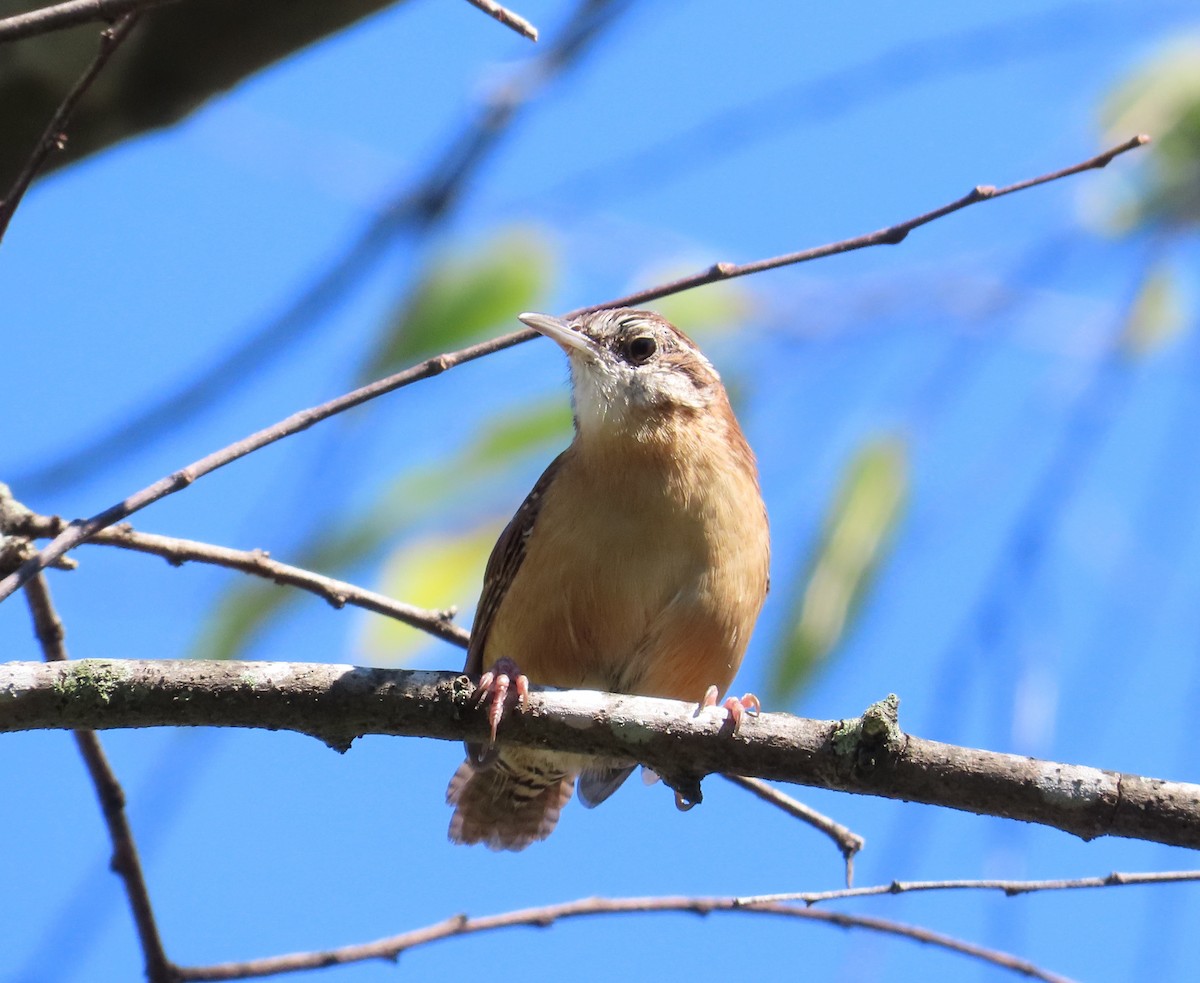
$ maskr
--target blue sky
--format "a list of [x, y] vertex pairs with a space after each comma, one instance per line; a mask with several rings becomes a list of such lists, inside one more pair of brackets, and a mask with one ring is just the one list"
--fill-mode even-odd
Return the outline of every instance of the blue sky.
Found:
[[[22, 205], [0, 249], [0, 295], [8, 385], [0, 389], [0, 476], [38, 512], [89, 515], [213, 449], [349, 388], [396, 300], [433, 258], [475, 248], [516, 227], [540, 238], [554, 259], [546, 310], [589, 304], [717, 260], [746, 261], [868, 231], [933, 208], [982, 183], [1006, 184], [1084, 159], [1105, 146], [1098, 109], [1110, 90], [1169, 41], [1197, 28], [1188, 3], [751, 5], [633, 4], [571, 73], [544, 92], [489, 159], [449, 220], [425, 239], [399, 241], [313, 330], [227, 381], [218, 404], [189, 415], [162, 440], [132, 441], [71, 483], [34, 483], [35, 470], [181, 384], [278, 313], [453, 136], [478, 102], [535, 50], [461, 1], [412, 0], [251, 79], [174, 127], [120, 146], [40, 182]], [[1096, 231], [1117, 178], [1100, 171], [970, 209], [914, 233], [906, 242], [740, 281], [737, 324], [701, 336], [737, 394], [773, 521], [773, 591], [737, 686], [763, 691], [799, 576], [848, 461], [868, 439], [899, 434], [909, 449], [909, 503], [891, 552], [844, 646], [788, 710], [826, 719], [853, 715], [890, 691], [902, 696], [901, 724], [924, 737], [1181, 780], [1197, 780], [1189, 711], [1199, 691], [1200, 473], [1195, 458], [1198, 338], [1188, 331], [1136, 360], [1111, 354], [1133, 294], [1154, 263], [1166, 263], [1194, 298], [1195, 239], [1114, 238]], [[841, 859], [823, 839], [714, 778], [701, 808], [679, 815], [665, 790], [633, 783], [594, 813], [571, 805], [552, 839], [514, 857], [449, 846], [443, 792], [461, 749], [442, 742], [364, 738], [344, 757], [294, 734], [154, 731], [103, 735], [125, 789], [169, 955], [179, 963], [213, 962], [364, 941], [465, 913], [484, 914], [598, 894], [742, 894], [837, 887]], [[487, 421], [530, 400], [567, 399], [565, 368], [554, 345], [534, 343], [458, 369], [228, 467], [136, 517], [139, 528], [293, 557], [310, 530], [366, 506], [401, 473], [453, 457]], [[591, 920], [444, 943], [401, 960], [321, 971], [325, 981], [443, 975], [449, 959], [506, 980], [549, 971], [577, 980], [667, 978], [700, 972], [804, 973], [836, 980], [1003, 976], [912, 943], [740, 915]], [[96, 807], [69, 734], [7, 735], [0, 743], [0, 828], [8, 844], [0, 981], [126, 979], [141, 971], [136, 942]], [[1180, 886], [1007, 899], [978, 896], [884, 898], [840, 907], [962, 935], [1083, 980], [1188, 979], [1199, 889]], [[792, 790], [867, 837], [855, 883], [946, 877], [1062, 877], [1194, 866], [1191, 853], [1136, 842], [1080, 842], [1052, 830], [825, 791]], [[186, 657], [233, 574], [84, 548], [79, 572], [51, 577], [73, 657]], [[387, 554], [415, 540], [503, 522], [553, 453], [551, 447], [463, 489], [448, 507], [423, 514], [345, 575], [378, 587]], [[254, 659], [384, 663], [365, 616], [307, 600], [255, 642]], [[5, 658], [38, 659], [23, 604], [0, 604]], [[520, 7], [552, 44], [572, 6], [536, 1]], [[459, 668], [461, 652], [434, 644], [411, 658], [424, 667]]]

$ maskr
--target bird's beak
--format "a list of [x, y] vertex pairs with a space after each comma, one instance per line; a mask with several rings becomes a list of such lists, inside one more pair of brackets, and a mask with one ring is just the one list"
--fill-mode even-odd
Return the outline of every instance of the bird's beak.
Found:
[[540, 313], [523, 313], [517, 316], [524, 324], [559, 344], [569, 355], [572, 350], [593, 354], [596, 346], [588, 336], [572, 328], [568, 322], [560, 318]]

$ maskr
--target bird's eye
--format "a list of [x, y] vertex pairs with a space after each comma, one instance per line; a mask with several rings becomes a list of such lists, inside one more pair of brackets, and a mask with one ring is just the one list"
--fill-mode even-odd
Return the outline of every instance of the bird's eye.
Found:
[[657, 344], [653, 336], [641, 335], [629, 339], [624, 346], [624, 353], [627, 361], [634, 365], [642, 365], [653, 356], [657, 349]]

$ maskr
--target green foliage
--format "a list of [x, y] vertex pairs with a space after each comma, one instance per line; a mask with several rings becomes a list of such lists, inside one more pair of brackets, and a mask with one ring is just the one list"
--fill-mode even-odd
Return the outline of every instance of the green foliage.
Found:
[[363, 369], [362, 377], [369, 380], [392, 373], [424, 357], [463, 346], [505, 326], [515, 331], [514, 314], [535, 308], [545, 294], [552, 275], [549, 250], [541, 235], [531, 230], [510, 230], [496, 237], [474, 253], [449, 256], [434, 262], [389, 319], [385, 329]]
[[[725, 330], [745, 320], [750, 310], [751, 303], [749, 294], [738, 281], [725, 281], [662, 298], [648, 305], [695, 339]], [[673, 277], [691, 273], [690, 269], [647, 280], [647, 282], [665, 282]]]
[[197, 658], [222, 660], [239, 658], [271, 621], [277, 618], [286, 607], [296, 602], [300, 596], [299, 592], [259, 581], [239, 578], [235, 586], [223, 594], [213, 612], [207, 617], [193, 647], [192, 657]]
[[1122, 348], [1128, 356], [1135, 358], [1153, 354], [1173, 341], [1186, 326], [1188, 315], [1175, 275], [1163, 264], [1149, 272], [1142, 283], [1130, 311], [1121, 339]]
[[1143, 163], [1137, 183], [1128, 190], [1128, 201], [1117, 216], [1118, 224], [1129, 229], [1147, 226], [1174, 228], [1191, 226], [1200, 221], [1200, 39], [1193, 38], [1178, 42], [1117, 88], [1103, 109], [1102, 116], [1107, 131], [1124, 139], [1134, 132], [1149, 132], [1154, 141]]
[[519, 456], [534, 450], [560, 443], [566, 444], [572, 429], [572, 414], [568, 400], [560, 394], [549, 400], [528, 405], [491, 421], [486, 425], [461, 458], [460, 465], [478, 472], [484, 469], [507, 466]]
[[[426, 608], [443, 609], [453, 602], [473, 601], [480, 588], [487, 558], [502, 526], [497, 522], [473, 529], [444, 535], [417, 538], [406, 542], [392, 553], [386, 562], [379, 591]], [[372, 618], [368, 624], [363, 642], [373, 664], [404, 662], [431, 641], [430, 636], [414, 628], [386, 618]]]
[[794, 594], [790, 627], [780, 653], [772, 683], [773, 699], [783, 702], [793, 697], [818, 667], [825, 663], [849, 630], [877, 572], [886, 556], [888, 546], [902, 516], [907, 490], [907, 455], [905, 445], [896, 438], [878, 438], [868, 441], [852, 459], [826, 517], [823, 532], [812, 561]]
[[[374, 558], [419, 522], [451, 510], [525, 456], [563, 446], [569, 441], [572, 414], [564, 397], [556, 396], [553, 400], [534, 403], [495, 418], [459, 453], [441, 462], [404, 473], [354, 517], [319, 531], [291, 561], [300, 566], [334, 576]], [[490, 529], [491, 541], [482, 546], [472, 545], [477, 532], [452, 533], [418, 543], [404, 542], [387, 561], [383, 590], [410, 603], [439, 609], [466, 603], [478, 588], [486, 553], [499, 530]], [[299, 592], [240, 578], [220, 599], [193, 651], [197, 657], [220, 659], [239, 658], [257, 637], [303, 595]], [[401, 624], [383, 628], [388, 619], [372, 618], [367, 641], [377, 653], [390, 646], [391, 660], [411, 655], [428, 636]], [[429, 550], [427, 569], [420, 568], [421, 550]]]

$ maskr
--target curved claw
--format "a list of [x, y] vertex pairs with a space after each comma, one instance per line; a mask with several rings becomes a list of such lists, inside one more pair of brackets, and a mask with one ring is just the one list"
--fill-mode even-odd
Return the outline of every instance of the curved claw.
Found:
[[482, 675], [473, 698], [477, 705], [481, 704], [487, 699], [491, 701], [488, 707], [488, 716], [490, 727], [489, 747], [495, 744], [499, 725], [503, 717], [511, 690], [515, 688], [517, 705], [523, 710], [527, 706], [529, 694], [529, 680], [510, 659], [499, 659], [493, 667]]
[[[735, 735], [739, 732], [744, 715], [748, 713], [754, 716], [761, 714], [761, 701], [754, 693], [746, 693], [739, 699], [735, 697], [728, 697], [722, 704], [728, 715], [728, 720], [732, 721], [732, 728], [731, 733]], [[715, 685], [711, 685], [707, 690], [700, 705], [700, 709], [716, 706], [720, 691]]]
[[758, 716], [761, 712], [761, 702], [754, 693], [746, 693], [739, 699], [732, 696], [726, 699], [723, 705], [728, 714], [728, 718], [732, 721], [732, 732], [735, 736], [740, 729], [744, 715]]

